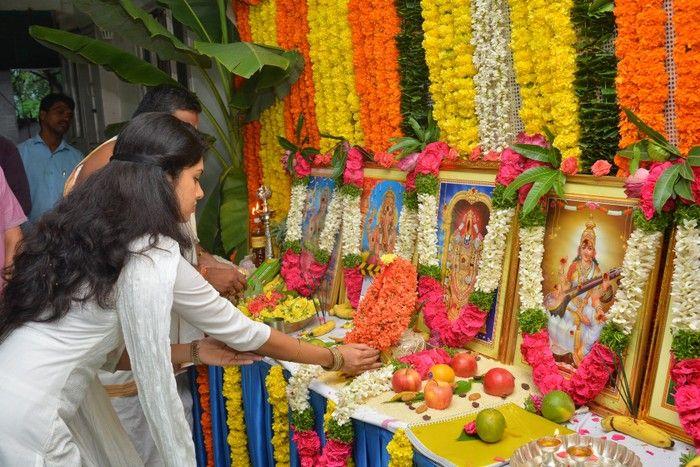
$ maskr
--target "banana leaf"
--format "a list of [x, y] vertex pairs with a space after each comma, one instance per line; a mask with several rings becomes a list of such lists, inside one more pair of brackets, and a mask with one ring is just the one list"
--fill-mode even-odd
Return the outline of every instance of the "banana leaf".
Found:
[[221, 238], [224, 248], [227, 254], [237, 249], [238, 255], [244, 254], [247, 249], [248, 231], [248, 210], [246, 176], [244, 172], [239, 168], [230, 167], [222, 177], [221, 203], [219, 215], [219, 219], [221, 228]]
[[252, 43], [244, 42], [239, 42], [224, 44], [195, 41], [194, 46], [197, 51], [218, 61], [232, 73], [243, 78], [250, 78], [255, 73], [262, 70], [264, 66], [268, 66], [280, 68], [286, 70], [290, 65], [290, 59], [284, 56], [284, 50], [274, 47], [264, 46]]
[[229, 42], [222, 37], [222, 20], [225, 24], [227, 20], [221, 17], [219, 4], [213, 0], [159, 0], [160, 4], [168, 7], [171, 11], [174, 18], [185, 25], [198, 35], [200, 40], [210, 42]]

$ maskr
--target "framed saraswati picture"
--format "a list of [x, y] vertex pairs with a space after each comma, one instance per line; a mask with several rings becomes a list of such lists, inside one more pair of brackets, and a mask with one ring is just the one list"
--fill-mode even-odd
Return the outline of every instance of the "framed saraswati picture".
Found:
[[[551, 195], [544, 199], [546, 207], [546, 220], [543, 247], [542, 274], [543, 309], [547, 313], [550, 347], [560, 372], [565, 377], [570, 377], [600, 337], [601, 331], [608, 318], [608, 313], [614, 302], [628, 240], [633, 228], [633, 210], [637, 202], [625, 196], [621, 181], [584, 176], [572, 177], [566, 185], [564, 198]], [[624, 354], [624, 367], [629, 380], [633, 399], [639, 398], [651, 332], [652, 309], [659, 271], [659, 260], [661, 252], [659, 247], [651, 276], [648, 280], [644, 299], [638, 313], [629, 345]], [[591, 405], [605, 412], [626, 413], [626, 407], [616, 388], [616, 379], [618, 375], [614, 374], [608, 385]], [[509, 350], [515, 366], [528, 366], [520, 352], [522, 338], [514, 319], [512, 325], [515, 346]], [[516, 295], [514, 310], [520, 309], [519, 300]]]
[[[440, 177], [440, 190], [438, 202], [438, 252], [440, 264], [442, 284], [445, 291], [445, 299], [449, 319], [454, 320], [466, 304], [474, 288], [478, 274], [484, 237], [488, 228], [492, 207], [491, 199], [495, 184], [495, 172], [488, 170], [471, 170], [467, 172], [443, 171]], [[507, 291], [513, 289], [516, 264], [512, 245], [513, 237], [511, 233], [506, 248], [501, 283], [494, 303], [481, 330], [466, 347], [492, 358], [502, 359], [508, 350], [506, 340], [510, 318], [509, 313], [512, 297]]]
[[675, 391], [674, 384], [671, 378], [671, 371], [673, 364], [671, 353], [672, 338], [669, 314], [669, 299], [674, 257], [674, 239], [676, 235], [672, 235], [664, 268], [664, 276], [661, 284], [650, 356], [646, 369], [640, 404], [640, 418], [670, 433], [675, 437], [692, 444], [692, 440], [681, 427], [675, 406], [674, 395]]

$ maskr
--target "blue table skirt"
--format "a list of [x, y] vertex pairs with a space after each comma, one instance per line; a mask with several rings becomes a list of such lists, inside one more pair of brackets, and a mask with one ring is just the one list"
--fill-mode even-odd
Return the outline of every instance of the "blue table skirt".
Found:
[[[265, 385], [265, 378], [272, 366], [264, 362], [257, 362], [252, 365], [242, 367], [242, 383], [244, 414], [248, 439], [248, 449], [252, 466], [257, 467], [269, 467], [275, 465], [271, 441], [272, 435], [272, 409], [268, 401], [268, 395]], [[354, 420], [355, 440], [353, 454], [356, 467], [386, 466], [390, 460], [385, 446], [392, 440], [393, 433], [383, 428], [370, 424]], [[221, 392], [223, 370], [218, 367], [209, 367], [212, 419], [215, 466], [231, 466], [229, 450], [226, 440], [228, 432], [224, 399]], [[206, 465], [202, 439], [201, 427], [197, 422], [201, 413], [201, 407], [198, 400], [194, 373], [190, 373], [195, 403], [193, 409], [195, 423], [193, 433], [197, 455], [198, 466]], [[326, 408], [326, 399], [311, 390], [310, 403], [314, 409], [315, 419], [315, 428], [321, 439], [321, 443], [325, 445], [325, 435], [323, 431], [323, 418]], [[420, 467], [437, 465], [416, 451], [414, 455], [414, 465]], [[290, 459], [292, 467], [298, 467], [299, 463], [295, 443], [290, 440]]]

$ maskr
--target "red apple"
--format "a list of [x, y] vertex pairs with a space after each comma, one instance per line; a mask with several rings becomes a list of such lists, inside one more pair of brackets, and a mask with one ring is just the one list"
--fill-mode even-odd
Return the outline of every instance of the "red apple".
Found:
[[451, 360], [450, 365], [457, 376], [466, 378], [474, 376], [477, 372], [477, 362], [475, 356], [467, 352], [463, 352], [455, 355]]
[[393, 375], [392, 380], [392, 388], [394, 392], [411, 391], [418, 392], [421, 388], [422, 381], [419, 373], [410, 367], [397, 370]]
[[451, 384], [443, 381], [429, 380], [426, 384], [423, 392], [426, 405], [430, 408], [440, 410], [444, 410], [450, 406], [453, 395], [453, 389]]
[[482, 381], [484, 387], [484, 391], [488, 394], [501, 397], [508, 396], [514, 392], [515, 382], [514, 376], [507, 370], [503, 368], [493, 368], [484, 375]]

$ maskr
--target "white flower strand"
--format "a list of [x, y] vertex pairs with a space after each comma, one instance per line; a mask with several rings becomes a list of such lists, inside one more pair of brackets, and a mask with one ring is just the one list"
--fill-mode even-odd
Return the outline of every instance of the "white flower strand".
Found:
[[480, 141], [484, 151], [502, 151], [514, 137], [514, 131], [510, 119], [510, 109], [514, 104], [509, 83], [510, 65], [509, 32], [510, 20], [506, 7], [506, 0], [471, 0], [472, 35], [471, 43], [474, 47], [473, 62], [477, 71], [473, 78], [476, 92], [475, 101], [475, 110], [477, 115]]
[[379, 369], [366, 372], [358, 376], [348, 385], [339, 390], [337, 394], [337, 403], [336, 408], [332, 415], [333, 419], [341, 426], [350, 422], [350, 418], [358, 406], [362, 404], [369, 399], [391, 390], [391, 380], [393, 373], [393, 368], [390, 364]]
[[311, 407], [309, 403], [309, 384], [322, 373], [322, 368], [317, 365], [308, 365], [304, 364], [299, 366], [297, 371], [293, 374], [288, 383], [286, 389], [289, 406], [292, 411], [301, 412]]
[[661, 244], [662, 234], [658, 232], [645, 232], [640, 229], [635, 229], [628, 239], [621, 272], [620, 285], [615, 294], [615, 300], [608, 313], [608, 318], [613, 323], [619, 326], [624, 334], [631, 335], [638, 317], [638, 313], [644, 300], [648, 281], [655, 263], [657, 250]]
[[290, 242], [301, 241], [302, 237], [302, 231], [303, 211], [306, 200], [307, 192], [307, 185], [301, 184], [294, 184], [291, 189], [290, 207], [287, 218], [287, 229], [285, 237], [285, 242]]
[[700, 230], [695, 219], [684, 219], [677, 227], [674, 250], [675, 255], [674, 266], [671, 283], [670, 303], [671, 325], [673, 331], [682, 330], [700, 332], [700, 287], [698, 283], [698, 271], [700, 271]]
[[519, 232], [520, 245], [518, 281], [519, 285], [519, 294], [521, 310], [535, 308], [542, 309], [544, 299], [542, 289], [543, 274], [542, 265], [544, 253], [544, 246], [545, 226], [537, 226], [535, 227], [520, 227]]
[[350, 255], [361, 255], [361, 226], [360, 222], [361, 216], [360, 201], [360, 197], [347, 194], [343, 194], [343, 211], [342, 234], [342, 252], [343, 256]]
[[419, 232], [417, 240], [418, 264], [426, 266], [438, 266], [439, 262], [437, 255], [437, 225], [438, 203], [437, 197], [430, 194], [421, 193], [417, 195], [418, 199], [418, 212], [417, 219]]
[[324, 225], [319, 237], [319, 248], [330, 255], [334, 248], [341, 223], [343, 212], [343, 200], [338, 190], [334, 190], [331, 201], [328, 207], [324, 222]]
[[508, 234], [510, 230], [513, 217], [516, 209], [511, 208], [509, 209], [496, 209], [491, 213], [488, 225], [486, 227], [487, 231], [482, 244], [482, 252], [478, 268], [478, 273], [475, 285], [475, 290], [489, 293], [495, 290], [499, 287], [503, 271], [502, 270]]
[[404, 205], [399, 218], [399, 230], [396, 245], [396, 254], [401, 257], [411, 260], [415, 249], [417, 230], [418, 225], [417, 220], [417, 210], [409, 209]]

